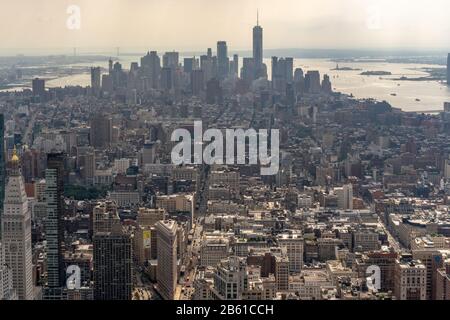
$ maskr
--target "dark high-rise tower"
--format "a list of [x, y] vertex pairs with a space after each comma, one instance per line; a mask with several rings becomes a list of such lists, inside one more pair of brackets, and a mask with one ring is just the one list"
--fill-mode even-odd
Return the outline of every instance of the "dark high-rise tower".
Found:
[[[0, 113], [0, 226], [1, 224], [1, 215], [3, 210], [3, 206], [5, 193], [6, 175], [5, 164], [5, 154], [4, 133], [4, 115]], [[1, 227], [0, 229], [0, 240], [1, 238]]]
[[259, 26], [259, 12], [257, 15], [257, 24], [253, 29], [253, 56], [255, 67], [256, 72], [258, 73], [257, 76], [259, 77], [263, 67], [263, 30], [261, 26]]
[[246, 83], [249, 86], [255, 78], [256, 71], [255, 70], [255, 66], [254, 59], [252, 58], [243, 58], [243, 65], [241, 75], [241, 77]]
[[38, 96], [42, 98], [45, 96], [45, 80], [43, 79], [36, 78], [32, 80], [32, 91], [34, 96]]
[[110, 58], [108, 62], [109, 69], [107, 70], [109, 70], [109, 74], [112, 75], [113, 69], [113, 62], [111, 58]]
[[229, 62], [227, 44], [225, 41], [219, 41], [217, 44], [217, 49], [218, 69], [218, 75], [220, 79], [223, 79], [227, 77], [229, 70]]
[[63, 228], [62, 224], [63, 208], [64, 164], [64, 153], [53, 153], [48, 155], [47, 162], [47, 169], [45, 173], [46, 183], [46, 187], [45, 194], [47, 206], [47, 216], [45, 230], [46, 230], [47, 252], [47, 267], [48, 281], [47, 286], [50, 288], [59, 288], [64, 286], [65, 280], [65, 275], [63, 259]]
[[93, 259], [94, 263], [94, 300], [131, 300], [132, 296], [132, 251], [131, 238], [123, 233], [115, 231], [116, 232], [101, 232], [94, 235], [93, 240], [94, 255]]
[[205, 83], [204, 78], [204, 74], [203, 70], [193, 70], [190, 75], [191, 81], [191, 91], [193, 95], [197, 96], [202, 92], [204, 91]]
[[94, 93], [98, 93], [100, 91], [101, 85], [101, 68], [99, 67], [94, 67], [92, 68], [91, 69], [91, 87]]
[[103, 148], [109, 146], [112, 142], [112, 132], [113, 128], [112, 123], [112, 119], [104, 114], [98, 113], [100, 114], [93, 114], [90, 120], [90, 143], [92, 147], [99, 148]]
[[93, 210], [93, 239], [94, 287], [94, 298], [97, 300], [130, 300], [132, 296], [132, 255], [131, 240], [130, 236], [124, 233], [117, 211], [117, 207], [114, 201], [110, 201], [98, 204]]
[[195, 68], [195, 57], [193, 58], [184, 58], [183, 68], [184, 72], [190, 74]]
[[163, 67], [165, 67], [175, 69], [178, 67], [179, 63], [179, 53], [174, 51], [172, 52], [166, 52], [163, 56]]
[[142, 66], [144, 72], [149, 78], [151, 83], [151, 87], [154, 88], [158, 88], [159, 86], [159, 81], [161, 70], [161, 61], [156, 51], [152, 51], [147, 53], [147, 55], [141, 58], [141, 68]]

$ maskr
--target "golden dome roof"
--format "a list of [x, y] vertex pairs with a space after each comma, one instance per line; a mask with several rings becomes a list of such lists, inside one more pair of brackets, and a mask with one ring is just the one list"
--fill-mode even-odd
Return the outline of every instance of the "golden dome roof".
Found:
[[17, 154], [17, 151], [15, 146], [14, 145], [13, 154], [11, 160], [13, 162], [19, 162], [20, 160]]

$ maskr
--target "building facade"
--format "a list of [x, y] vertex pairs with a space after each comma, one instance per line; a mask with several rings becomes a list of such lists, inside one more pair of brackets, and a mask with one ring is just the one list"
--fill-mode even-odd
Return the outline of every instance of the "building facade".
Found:
[[20, 161], [15, 149], [11, 161], [11, 167], [5, 191], [5, 198], [2, 217], [2, 246], [4, 250], [4, 264], [8, 266], [12, 272], [12, 280], [13, 288], [16, 292], [20, 300], [34, 300], [32, 253], [31, 226], [31, 217], [23, 178], [20, 171]]

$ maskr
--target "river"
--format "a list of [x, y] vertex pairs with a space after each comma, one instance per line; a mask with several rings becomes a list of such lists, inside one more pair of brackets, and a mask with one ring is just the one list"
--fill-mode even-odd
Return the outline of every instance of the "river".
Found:
[[[393, 80], [404, 76], [410, 78], [422, 77], [429, 75], [421, 68], [436, 68], [440, 66], [423, 64], [390, 63], [383, 61], [372, 61], [339, 63], [339, 68], [361, 69], [348, 71], [336, 70], [336, 63], [328, 59], [294, 59], [294, 68], [302, 68], [304, 72], [311, 70], [317, 70], [322, 74], [328, 74], [331, 79], [333, 90], [347, 94], [352, 94], [357, 98], [372, 98], [389, 102], [393, 107], [400, 108], [405, 111], [429, 111], [442, 110], [444, 102], [450, 102], [450, 88], [444, 83], [436, 81], [405, 81]], [[86, 86], [90, 85], [90, 74], [84, 73], [49, 80], [46, 85], [50, 88], [63, 86], [76, 85]], [[131, 62], [140, 62], [140, 56], [122, 56], [120, 61], [125, 69], [130, 67]], [[388, 76], [364, 76], [359, 74], [365, 71], [385, 71], [393, 74]], [[77, 67], [86, 66], [99, 66], [108, 69], [108, 60], [104, 60], [91, 65], [81, 64], [72, 65]], [[271, 74], [271, 64], [270, 59], [265, 59], [269, 75]]]

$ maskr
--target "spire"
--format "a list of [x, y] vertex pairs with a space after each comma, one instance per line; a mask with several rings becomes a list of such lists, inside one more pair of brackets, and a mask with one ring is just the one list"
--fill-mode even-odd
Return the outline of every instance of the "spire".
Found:
[[257, 9], [257, 26], [259, 26], [259, 9]]

